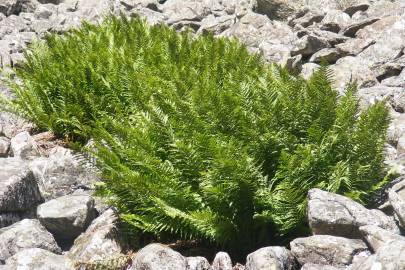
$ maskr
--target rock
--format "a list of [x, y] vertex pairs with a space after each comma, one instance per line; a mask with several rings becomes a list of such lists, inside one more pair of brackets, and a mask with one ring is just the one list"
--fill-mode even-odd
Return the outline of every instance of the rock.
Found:
[[27, 122], [23, 119], [22, 118], [10, 113], [6, 112], [1, 112], [0, 110], [0, 134], [5, 136], [10, 139], [19, 133], [25, 131], [29, 131], [33, 129], [33, 124]]
[[29, 210], [43, 201], [33, 174], [28, 168], [26, 164], [21, 160], [14, 158], [9, 158], [5, 159], [0, 159], [0, 213], [5, 212], [21, 212]]
[[337, 33], [341, 30], [345, 28], [351, 23], [351, 19], [349, 15], [345, 13], [340, 10], [331, 10], [326, 13], [326, 14], [322, 20], [321, 23], [320, 29], [329, 31]]
[[354, 38], [355, 39], [350, 39], [343, 43], [339, 44], [336, 45], [336, 49], [338, 49], [341, 54], [354, 56], [359, 54], [360, 53], [368, 47], [375, 43], [376, 42], [372, 39], [368, 39]]
[[289, 22], [289, 25], [292, 26], [299, 25], [303, 27], [307, 27], [312, 25], [316, 23], [318, 23], [322, 21], [325, 15], [322, 13], [315, 11], [309, 10], [309, 11], [304, 14], [304, 15], [294, 19]]
[[0, 137], [0, 157], [6, 157], [8, 154], [10, 146], [10, 140], [8, 138], [4, 137]]
[[379, 249], [374, 255], [370, 256], [364, 260], [359, 260], [361, 261], [356, 262], [351, 266], [350, 270], [373, 270], [377, 269], [386, 270], [392, 270], [405, 269], [405, 258], [403, 255], [405, 251], [405, 242], [401, 240], [396, 240], [398, 241], [391, 242], [387, 245], [385, 245]]
[[220, 252], [218, 253], [217, 253], [212, 263], [212, 269], [215, 270], [232, 270], [232, 261], [228, 253], [224, 252]]
[[246, 270], [262, 270], [266, 269], [279, 270], [291, 270], [296, 269], [295, 259], [290, 251], [283, 247], [264, 247], [252, 253], [247, 256], [246, 265]]
[[211, 266], [206, 258], [202, 257], [186, 257], [186, 262], [187, 266], [186, 269], [189, 270], [210, 270], [212, 269]]
[[375, 85], [377, 86], [363, 88], [359, 90], [357, 95], [361, 98], [361, 103], [366, 107], [376, 103], [378, 101], [386, 100], [393, 110], [401, 113], [405, 111], [405, 93], [402, 88], [396, 87], [390, 87], [382, 85]]
[[47, 200], [70, 194], [75, 190], [79, 188], [92, 189], [95, 182], [99, 180], [96, 170], [86, 159], [87, 158], [79, 154], [76, 154], [71, 150], [61, 147], [55, 147], [49, 155], [49, 157], [44, 157], [38, 158], [29, 163], [29, 167], [33, 172], [38, 183], [42, 196]]
[[0, 261], [4, 261], [17, 253], [22, 250], [30, 248], [39, 248], [47, 250], [54, 253], [61, 253], [61, 251], [52, 235], [42, 226], [38, 220], [30, 219], [25, 219], [16, 223], [11, 226], [1, 229], [0, 234]]
[[166, 22], [170, 25], [184, 21], [188, 21], [188, 22], [192, 21], [197, 22], [208, 16], [211, 12], [210, 8], [204, 1], [192, 0], [185, 2], [181, 0], [167, 0], [159, 9], [166, 15], [169, 20]]
[[72, 270], [76, 269], [73, 262], [64, 256], [55, 254], [46, 250], [38, 248], [32, 248], [28, 249], [22, 250], [6, 260], [6, 266], [8, 270], [18, 270], [22, 269], [37, 270]]
[[125, 251], [125, 245], [118, 232], [117, 227], [117, 217], [112, 209], [109, 209], [93, 221], [86, 231], [77, 238], [76, 239], [72, 247], [66, 255], [73, 260], [85, 263], [92, 263], [92, 262], [104, 260], [115, 257]]
[[55, 6], [51, 4], [45, 4], [43, 5], [39, 5], [37, 9], [35, 10], [34, 14], [36, 19], [42, 19], [46, 20], [50, 18], [54, 12], [55, 10]]
[[317, 264], [307, 263], [300, 269], [303, 270], [342, 270], [347, 268], [339, 268], [332, 266], [327, 265], [323, 265]]
[[87, 229], [87, 228], [96, 215], [94, 205], [94, 199], [87, 195], [66, 195], [49, 201], [38, 206], [37, 211], [38, 218], [42, 224], [46, 227], [48, 231], [52, 233], [57, 239], [70, 240], [74, 239]]
[[17, 157], [25, 159], [32, 159], [40, 155], [35, 142], [28, 132], [24, 131], [24, 132], [18, 134], [14, 137], [11, 140], [11, 147], [10, 145], [12, 156]]
[[326, 48], [330, 47], [330, 45], [327, 40], [314, 35], [306, 35], [298, 40], [294, 48], [291, 52], [291, 55], [296, 55], [300, 54], [304, 56], [308, 56], [324, 48]]
[[261, 14], [263, 14], [269, 17], [270, 19], [275, 20], [285, 20], [290, 16], [296, 11], [296, 7], [295, 6], [291, 1], [279, 0], [257, 0], [257, 6], [256, 11]]
[[374, 225], [395, 233], [399, 233], [399, 230], [392, 218], [387, 216], [382, 212], [378, 210], [368, 210], [365, 207], [354, 201], [341, 195], [331, 193], [316, 189], [311, 189], [308, 194], [308, 219], [310, 228], [314, 234], [323, 234], [346, 237], [353, 238], [361, 238], [359, 227], [367, 225]]
[[12, 14], [17, 14], [20, 12], [21, 8], [21, 0], [2, 0], [0, 4], [0, 13], [5, 14], [3, 15], [9, 16]]
[[326, 48], [317, 52], [312, 55], [309, 61], [312, 62], [316, 63], [320, 63], [323, 61], [327, 63], [332, 64], [336, 62], [337, 60], [343, 56], [341, 52], [335, 48]]
[[208, 17], [204, 18], [201, 22], [200, 28], [199, 29], [197, 33], [199, 34], [206, 33], [212, 33], [216, 35], [220, 34], [224, 31], [229, 28], [234, 24], [236, 23], [236, 16], [234, 15], [228, 15], [217, 17], [213, 15], [209, 15]]
[[398, 87], [405, 88], [405, 69], [403, 69], [401, 73], [397, 76], [390, 77], [383, 80], [382, 80], [381, 84], [386, 85], [384, 86], [394, 87]]
[[245, 266], [241, 265], [243, 264], [237, 263], [233, 268], [232, 270], [245, 270]]
[[388, 194], [389, 198], [389, 201], [399, 221], [399, 223], [402, 229], [405, 229], [405, 201], [401, 199], [401, 198], [395, 191], [391, 190]]
[[366, 241], [375, 253], [376, 252], [383, 246], [395, 241], [400, 240], [405, 241], [405, 237], [402, 236], [380, 228], [376, 226], [370, 225], [367, 226], [363, 226], [359, 228], [360, 231]]
[[303, 65], [302, 64], [301, 74], [305, 79], [309, 79], [312, 74], [318, 69], [319, 69], [320, 65], [313, 63], [307, 63]]
[[187, 262], [185, 258], [179, 253], [165, 246], [158, 244], [150, 244], [136, 253], [132, 259], [132, 264], [129, 270], [136, 270], [140, 269], [145, 270], [172, 270], [170, 269], [187, 270]]
[[366, 250], [367, 250], [367, 246], [360, 240], [326, 235], [316, 235], [304, 238], [297, 238], [290, 243], [291, 251], [301, 265], [308, 263], [321, 264], [336, 266], [346, 266], [351, 265], [354, 255]]
[[368, 18], [370, 19], [365, 19], [351, 24], [346, 27], [346, 28], [342, 30], [342, 33], [346, 36], [351, 37], [355, 37], [356, 33], [361, 29], [365, 27], [374, 23], [380, 19], [372, 18]]
[[371, 6], [367, 3], [362, 3], [358, 4], [352, 5], [348, 7], [343, 11], [346, 13], [351, 16], [355, 14], [356, 12], [361, 11], [365, 11]]

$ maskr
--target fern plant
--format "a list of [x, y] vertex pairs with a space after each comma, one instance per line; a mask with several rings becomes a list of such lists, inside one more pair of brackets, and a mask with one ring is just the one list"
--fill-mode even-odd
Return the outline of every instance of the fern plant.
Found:
[[287, 235], [305, 229], [306, 195], [309, 189], [315, 187], [349, 196], [366, 204], [370, 194], [383, 183], [385, 172], [383, 165], [383, 149], [388, 121], [388, 110], [381, 101], [360, 113], [354, 85], [349, 86], [345, 95], [341, 97], [331, 88], [329, 69], [321, 68], [308, 80], [290, 74], [283, 68], [265, 63], [259, 55], [249, 54], [246, 48], [235, 40], [215, 38], [211, 35], [195, 37], [186, 32], [178, 33], [163, 25], [148, 27], [143, 20], [111, 17], [99, 26], [85, 24], [82, 28], [61, 36], [50, 35], [45, 42], [35, 45], [27, 54], [27, 63], [16, 71], [22, 83], [13, 87], [16, 99], [9, 103], [9, 108], [20, 112], [41, 127], [73, 140], [84, 142], [90, 138], [94, 139], [96, 147], [94, 154], [105, 180], [98, 185], [98, 194], [108, 199], [119, 211], [123, 220], [135, 231], [147, 232], [161, 239], [195, 239], [220, 246], [239, 253], [245, 253], [262, 245], [271, 244], [275, 237]]

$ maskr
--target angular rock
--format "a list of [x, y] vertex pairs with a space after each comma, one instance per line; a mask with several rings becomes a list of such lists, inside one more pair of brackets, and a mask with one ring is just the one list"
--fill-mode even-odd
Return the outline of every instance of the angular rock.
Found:
[[332, 64], [336, 62], [337, 60], [343, 56], [341, 52], [335, 48], [326, 48], [317, 52], [312, 55], [309, 61], [312, 62], [316, 63], [320, 63], [323, 61], [325, 61], [327, 63]]
[[150, 244], [136, 253], [132, 259], [132, 264], [129, 270], [136, 270], [140, 269], [145, 270], [172, 270], [170, 269], [187, 270], [187, 262], [185, 258], [179, 253], [165, 246], [158, 244]]
[[47, 250], [54, 253], [61, 253], [61, 251], [52, 235], [42, 226], [38, 220], [30, 219], [26, 219], [9, 226], [0, 230], [0, 261], [4, 261], [17, 253], [22, 250], [30, 248], [39, 248]]
[[25, 162], [19, 159], [13, 158], [9, 158], [5, 159], [0, 159], [0, 213], [5, 212], [21, 212], [29, 210], [43, 201], [37, 184], [34, 176], [31, 170], [29, 170]]
[[74, 263], [69, 259], [64, 256], [55, 254], [46, 250], [38, 248], [32, 248], [28, 249], [22, 250], [6, 260], [6, 266], [8, 270], [18, 270], [22, 269], [37, 270], [75, 270]]
[[201, 24], [199, 29], [197, 33], [199, 34], [202, 33], [212, 33], [216, 35], [220, 34], [224, 31], [229, 28], [236, 23], [236, 16], [234, 15], [228, 15], [217, 17], [213, 15], [209, 15], [208, 17], [204, 18], [201, 22]]
[[398, 87], [405, 88], [405, 69], [403, 69], [401, 73], [397, 76], [390, 77], [383, 80], [381, 83], [386, 86], [393, 87]]
[[325, 30], [337, 33], [348, 25], [350, 24], [351, 20], [350, 16], [342, 11], [340, 10], [331, 10], [326, 13], [326, 14], [324, 18], [322, 19], [320, 29]]
[[306, 12], [305, 15], [304, 15], [289, 22], [290, 27], [291, 26], [300, 25], [303, 27], [307, 27], [315, 23], [318, 23], [322, 21], [325, 15], [322, 13], [314, 11], [311, 10], [311, 11]]
[[285, 20], [290, 16], [296, 11], [296, 6], [291, 1], [277, 0], [257, 0], [257, 5], [256, 12], [263, 14], [269, 17], [270, 19], [275, 20]]
[[370, 210], [346, 197], [340, 195], [327, 192], [317, 189], [311, 189], [308, 194], [308, 217], [309, 225], [314, 234], [323, 234], [347, 237], [352, 238], [361, 238], [359, 227], [367, 225], [375, 225], [385, 229], [394, 233], [399, 233], [399, 229], [392, 218], [387, 216], [382, 212], [378, 210]]
[[336, 49], [338, 49], [342, 54], [354, 56], [359, 54], [360, 53], [368, 47], [375, 43], [376, 42], [372, 39], [366, 39], [357, 38], [353, 39], [350, 39], [343, 43], [339, 44], [336, 45]]
[[301, 74], [305, 79], [309, 79], [312, 74], [318, 69], [319, 69], [320, 65], [313, 63], [307, 63], [303, 65], [302, 64]]
[[394, 270], [405, 269], [405, 258], [403, 255], [405, 252], [405, 242], [401, 240], [397, 240], [386, 245], [378, 249], [378, 251], [373, 255], [363, 260], [356, 262], [351, 266], [350, 270], [372, 270], [376, 269], [387, 270]]
[[32, 159], [40, 155], [35, 142], [28, 132], [24, 131], [24, 132], [18, 134], [14, 137], [11, 140], [11, 147], [10, 145], [11, 152], [14, 157], [17, 157], [25, 159]]
[[52, 233], [57, 239], [70, 240], [74, 239], [87, 229], [87, 228], [96, 215], [94, 205], [94, 199], [87, 195], [66, 195], [49, 201], [38, 206], [37, 211], [38, 218], [42, 224], [46, 227], [48, 231]]
[[9, 16], [12, 14], [17, 14], [20, 12], [21, 8], [21, 3], [24, 1], [18, 0], [2, 0], [0, 3], [0, 13], [2, 13], [7, 16]]
[[360, 240], [356, 239], [350, 239], [326, 235], [316, 235], [304, 238], [297, 238], [290, 243], [291, 251], [301, 265], [305, 265], [307, 263], [321, 264], [335, 266], [347, 266], [351, 264], [354, 256], [355, 255], [363, 251], [367, 250], [367, 246]]
[[374, 18], [370, 18], [368, 19], [362, 20], [355, 23], [351, 24], [341, 31], [346, 36], [351, 37], [355, 37], [355, 36], [357, 32], [358, 31], [363, 28], [374, 23], [380, 19]]
[[327, 40], [314, 35], [306, 35], [298, 40], [294, 48], [291, 52], [291, 55], [296, 55], [300, 54], [304, 56], [308, 56], [324, 48], [327, 48], [331, 46]]
[[359, 3], [361, 4], [353, 5], [352, 5], [348, 7], [344, 10], [344, 12], [351, 16], [355, 14], [356, 12], [361, 11], [365, 11], [371, 6], [367, 3]]
[[388, 193], [389, 201], [399, 221], [399, 223], [402, 229], [404, 229], [405, 227], [405, 201], [401, 199], [401, 197], [394, 191], [392, 190]]
[[116, 257], [125, 251], [125, 244], [117, 229], [117, 217], [113, 210], [109, 209], [93, 221], [86, 231], [77, 238], [76, 239], [72, 247], [66, 255], [73, 260], [85, 263], [91, 263], [97, 261], [105, 260]]
[[261, 270], [265, 269], [282, 270], [291, 270], [296, 269], [295, 261], [294, 257], [290, 251], [283, 247], [264, 247], [252, 253], [247, 256], [246, 265], [245, 270]]
[[397, 112], [401, 113], [405, 111], [405, 92], [402, 88], [398, 87], [390, 87], [382, 85], [375, 85], [377, 86], [363, 88], [358, 91], [358, 95], [361, 99], [361, 103], [366, 107], [370, 106], [378, 101], [387, 100], [392, 109]]
[[33, 124], [27, 122], [23, 119], [22, 118], [10, 113], [6, 112], [1, 112], [0, 110], [0, 134], [5, 136], [10, 139], [19, 133], [25, 131], [29, 131], [33, 129]]
[[210, 270], [212, 269], [211, 266], [206, 258], [202, 257], [186, 257], [186, 262], [187, 266], [186, 269], [189, 270]]
[[339, 268], [332, 266], [328, 265], [324, 265], [308, 263], [301, 268], [301, 270], [343, 270], [347, 268]]
[[10, 140], [8, 138], [4, 137], [0, 137], [0, 157], [6, 157], [8, 154], [10, 146]]
[[405, 237], [402, 236], [380, 228], [376, 226], [370, 225], [366, 226], [363, 226], [359, 228], [360, 231], [364, 238], [367, 242], [374, 252], [376, 252], [382, 247], [385, 245], [389, 244], [392, 242], [399, 240], [405, 241]]
[[232, 270], [232, 261], [228, 253], [224, 252], [218, 252], [215, 257], [212, 263], [212, 269], [215, 270]]
[[29, 167], [33, 172], [38, 183], [42, 196], [47, 200], [52, 199], [69, 194], [80, 187], [87, 189], [91, 189], [93, 185], [99, 178], [94, 167], [88, 162], [87, 162], [85, 157], [79, 154], [75, 154], [72, 150], [60, 147], [56, 147], [49, 155], [49, 157], [44, 157], [38, 158], [29, 163]]

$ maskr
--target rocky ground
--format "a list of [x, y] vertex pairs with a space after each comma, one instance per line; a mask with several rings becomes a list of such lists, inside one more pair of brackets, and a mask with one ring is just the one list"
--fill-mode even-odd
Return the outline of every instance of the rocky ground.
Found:
[[[155, 244], [149, 245], [133, 255], [125, 255], [126, 246], [117, 229], [115, 212], [91, 197], [94, 184], [98, 179], [95, 169], [81, 156], [66, 148], [49, 133], [35, 134], [32, 124], [6, 112], [0, 112], [0, 269], [30, 269], [34, 270], [67, 269], [93, 269], [96, 262], [107, 262], [111, 265], [129, 265], [128, 269], [230, 270], [235, 269], [258, 270], [268, 269], [285, 270], [301, 269], [306, 270], [394, 270], [405, 269], [405, 233], [405, 181], [398, 179], [393, 187], [382, 194], [380, 209], [369, 210], [345, 197], [313, 189], [308, 195], [308, 217], [313, 236], [296, 239], [290, 243], [290, 250], [283, 247], [264, 247], [247, 256], [245, 266], [235, 265], [227, 253], [219, 252], [211, 264], [204, 257], [185, 257], [166, 246]], [[389, 129], [389, 143], [387, 147], [387, 164], [405, 176], [405, 1], [321, 0], [166, 0], [0, 0], [0, 57], [3, 74], [11, 72], [10, 68], [22, 61], [24, 48], [34, 40], [49, 32], [60, 33], [79, 25], [82, 20], [97, 22], [107, 13], [123, 13], [128, 16], [139, 15], [146, 18], [150, 24], [166, 23], [180, 30], [191, 27], [196, 34], [211, 32], [218, 36], [235, 37], [247, 45], [252, 52], [260, 52], [269, 62], [278, 62], [300, 72], [306, 77], [318, 67], [322, 59], [328, 61], [334, 74], [334, 85], [340, 91], [344, 91], [344, 85], [351, 81], [357, 81], [360, 88], [358, 93], [364, 106], [384, 98], [389, 101], [393, 121]], [[0, 93], [9, 94], [6, 85], [0, 85]]]

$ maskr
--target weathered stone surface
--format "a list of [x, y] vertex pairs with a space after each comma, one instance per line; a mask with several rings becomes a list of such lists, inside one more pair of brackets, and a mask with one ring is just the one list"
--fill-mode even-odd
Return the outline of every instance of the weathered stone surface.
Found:
[[380, 19], [373, 18], [369, 18], [369, 19], [362, 20], [351, 24], [346, 27], [346, 28], [342, 30], [342, 33], [346, 36], [351, 37], [355, 37], [355, 36], [357, 32], [358, 31], [363, 28], [374, 23]]
[[0, 212], [9, 212], [16, 211], [20, 212], [28, 210], [43, 201], [33, 174], [28, 168], [24, 161], [14, 158], [10, 158], [4, 159], [0, 159]]
[[47, 229], [50, 232], [58, 239], [63, 239], [72, 240], [84, 232], [96, 215], [94, 205], [94, 199], [87, 195], [66, 195], [49, 201], [38, 206], [37, 210], [37, 214], [40, 221]]
[[69, 194], [80, 187], [88, 189], [91, 189], [93, 185], [99, 178], [95, 169], [88, 163], [84, 162], [84, 157], [68, 149], [60, 147], [55, 147], [48, 157], [44, 157], [38, 158], [30, 162], [29, 166], [34, 174], [39, 186], [42, 196], [47, 200], [52, 199]]
[[405, 201], [393, 190], [392, 190], [388, 193], [389, 199], [389, 201], [399, 221], [400, 226], [404, 229], [405, 227]]
[[310, 62], [319, 63], [323, 62], [331, 64], [335, 63], [337, 60], [343, 56], [344, 56], [340, 51], [335, 48], [325, 48], [313, 54], [309, 60]]
[[220, 252], [218, 253], [217, 253], [212, 263], [212, 269], [215, 270], [232, 270], [232, 261], [228, 253], [224, 252]]
[[308, 56], [324, 48], [326, 48], [330, 47], [330, 46], [329, 42], [325, 39], [314, 35], [306, 35], [298, 40], [295, 45], [295, 46], [291, 52], [292, 55], [296, 55], [300, 54], [304, 56]]
[[295, 259], [290, 251], [283, 247], [264, 247], [252, 253], [247, 256], [246, 265], [246, 270], [262, 270], [266, 269], [279, 270], [292, 270], [296, 268]]
[[210, 270], [212, 269], [211, 266], [206, 258], [202, 257], [186, 257], [186, 262], [187, 266], [186, 269], [189, 270]]
[[376, 86], [363, 88], [358, 91], [358, 95], [361, 99], [361, 103], [366, 107], [375, 103], [378, 101], [386, 100], [391, 106], [394, 111], [401, 113], [405, 111], [405, 93], [402, 88], [398, 87], [390, 87], [382, 85], [374, 85]]
[[389, 244], [379, 248], [377, 252], [373, 255], [363, 260], [356, 262], [351, 266], [350, 270], [372, 270], [376, 269], [385, 270], [392, 270], [405, 269], [405, 258], [403, 255], [405, 252], [405, 242], [401, 240], [396, 240], [398, 241], [390, 242]]
[[113, 210], [109, 209], [93, 221], [91, 225], [87, 229], [87, 230], [76, 239], [72, 247], [67, 254], [70, 259], [86, 263], [109, 259], [109, 258], [113, 258], [125, 251], [125, 245], [123, 240], [121, 239], [116, 227], [117, 217]]
[[353, 201], [348, 198], [341, 195], [329, 193], [318, 189], [313, 189], [309, 191], [308, 198], [308, 218], [309, 224], [314, 234], [326, 234], [354, 238], [361, 238], [359, 227], [367, 225], [375, 225], [395, 233], [399, 233], [399, 230], [392, 218], [387, 216], [382, 212], [378, 210], [369, 210], [358, 203]]
[[357, 4], [351, 5], [344, 9], [344, 12], [351, 16], [355, 14], [356, 12], [361, 11], [365, 11], [371, 6], [367, 3], [361, 3]]
[[405, 241], [405, 237], [402, 236], [380, 228], [376, 226], [370, 225], [366, 226], [363, 226], [359, 228], [360, 231], [363, 236], [363, 237], [374, 252], [376, 252], [382, 247], [385, 245], [389, 244], [392, 242], [399, 240]]
[[24, 269], [35, 270], [72, 270], [76, 269], [73, 262], [69, 259], [64, 256], [55, 254], [46, 250], [38, 248], [33, 248], [29, 249], [22, 250], [6, 260], [6, 266], [8, 270], [20, 270]]
[[11, 139], [11, 147], [10, 145], [12, 156], [17, 157], [25, 159], [32, 159], [40, 155], [35, 142], [28, 132], [25, 131], [16, 135], [16, 136]]
[[345, 13], [340, 10], [331, 10], [326, 13], [326, 14], [324, 18], [322, 19], [320, 28], [323, 30], [331, 31], [337, 33], [341, 30], [345, 28], [351, 23], [351, 19], [349, 15]]
[[158, 270], [156, 269], [167, 270], [175, 269], [182, 270], [187, 270], [187, 262], [185, 258], [179, 253], [165, 246], [158, 244], [150, 244], [139, 251], [135, 254], [132, 260], [132, 264], [129, 270], [136, 270], [140, 269], [147, 270]]
[[261, 14], [267, 15], [270, 19], [275, 20], [285, 20], [295, 12], [297, 7], [296, 6], [292, 1], [278, 0], [257, 0], [257, 6], [256, 11]]
[[347, 266], [351, 264], [353, 259], [353, 256], [363, 251], [367, 250], [367, 246], [360, 240], [356, 239], [350, 239], [327, 235], [314, 235], [314, 236], [303, 238], [297, 238], [290, 243], [291, 251], [301, 265], [308, 263], [320, 264], [336, 266]]
[[4, 137], [0, 137], [0, 158], [2, 157], [6, 157], [8, 154], [10, 146], [10, 140], [8, 138]]
[[30, 248], [39, 248], [47, 250], [54, 253], [60, 253], [61, 251], [53, 237], [40, 223], [38, 220], [30, 219], [26, 219], [16, 223], [11, 226], [4, 228], [0, 230], [0, 261], [4, 261], [17, 253], [22, 250]]
[[303, 65], [302, 64], [301, 75], [306, 79], [310, 78], [311, 75], [318, 69], [319, 69], [320, 65], [313, 63], [307, 63]]
[[342, 270], [347, 268], [336, 267], [327, 265], [323, 265], [317, 264], [307, 263], [300, 269], [303, 270]]

